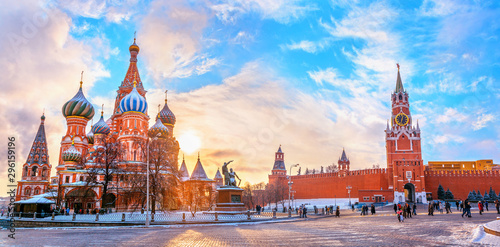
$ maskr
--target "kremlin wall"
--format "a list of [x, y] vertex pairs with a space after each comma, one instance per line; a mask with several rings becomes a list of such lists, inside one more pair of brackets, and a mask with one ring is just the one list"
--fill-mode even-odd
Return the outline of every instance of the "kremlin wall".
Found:
[[[445, 191], [449, 189], [453, 194], [455, 199], [465, 199], [472, 190], [480, 191], [482, 194], [491, 188], [498, 193], [500, 189], [500, 166], [493, 164], [493, 160], [463, 161], [430, 161], [425, 166], [421, 154], [421, 132], [418, 122], [414, 126], [410, 110], [409, 96], [403, 86], [398, 66], [398, 71], [395, 90], [391, 95], [392, 106], [390, 123], [388, 122], [385, 130], [386, 134], [386, 144], [387, 168], [349, 170], [350, 162], [344, 150], [341, 157], [338, 161], [338, 171], [334, 172], [291, 176], [292, 185], [291, 190], [294, 199], [341, 198], [358, 198], [360, 203], [386, 202], [421, 202], [426, 203], [428, 199], [437, 199], [438, 186], [442, 185]], [[268, 182], [280, 187], [288, 193], [288, 179], [286, 167], [284, 161], [284, 154], [280, 146], [275, 155], [275, 162]]]

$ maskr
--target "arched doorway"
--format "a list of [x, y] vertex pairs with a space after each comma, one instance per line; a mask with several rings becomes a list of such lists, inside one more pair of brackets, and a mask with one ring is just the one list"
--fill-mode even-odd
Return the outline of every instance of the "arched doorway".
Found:
[[75, 210], [75, 212], [79, 212], [80, 210], [84, 211], [87, 209], [91, 209], [95, 208], [95, 206], [97, 195], [95, 191], [89, 188], [79, 188], [72, 190], [66, 194], [66, 199], [67, 203], [66, 207], [68, 207]]
[[112, 193], [108, 193], [104, 195], [103, 194], [102, 200], [104, 209], [105, 208], [115, 208], [116, 196]]
[[415, 202], [415, 186], [411, 183], [406, 183], [404, 187], [405, 201], [408, 202]]

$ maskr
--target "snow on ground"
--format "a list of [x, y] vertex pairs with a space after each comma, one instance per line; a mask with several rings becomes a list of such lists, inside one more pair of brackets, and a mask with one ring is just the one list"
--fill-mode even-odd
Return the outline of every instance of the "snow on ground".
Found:
[[[352, 208], [349, 205], [349, 200], [350, 200], [352, 204], [358, 202], [358, 198], [320, 198], [318, 199], [295, 199], [291, 205], [293, 208], [298, 207], [303, 204], [305, 204], [308, 209], [313, 209], [314, 205], [318, 208], [323, 208], [326, 206], [340, 206], [340, 209], [348, 209]], [[265, 210], [270, 210], [270, 209], [275, 207], [275, 203], [271, 203], [273, 204], [266, 205]], [[278, 205], [278, 211], [282, 210], [282, 206], [279, 202]], [[286, 199], [285, 204], [285, 208], [288, 208], [288, 202]]]

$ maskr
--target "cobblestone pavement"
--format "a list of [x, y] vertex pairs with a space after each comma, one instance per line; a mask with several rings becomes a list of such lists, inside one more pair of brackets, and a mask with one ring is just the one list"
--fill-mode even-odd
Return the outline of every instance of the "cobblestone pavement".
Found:
[[294, 221], [282, 221], [278, 223], [261, 223], [222, 225], [199, 225], [141, 228], [137, 227], [93, 228], [41, 229], [16, 229], [16, 240], [8, 240], [6, 230], [0, 231], [4, 235], [0, 240], [0, 246], [70, 246], [74, 247], [83, 246], [334, 246], [338, 245], [345, 246], [437, 246], [478, 245], [471, 242], [473, 230], [482, 224], [496, 219], [499, 215], [490, 211], [481, 216], [475, 211], [472, 218], [461, 218], [460, 213], [448, 214], [437, 214], [430, 216], [423, 212], [400, 224], [391, 211], [380, 212], [375, 216], [360, 216], [356, 213], [342, 212], [341, 218], [325, 217], [311, 217], [305, 220], [301, 219]]

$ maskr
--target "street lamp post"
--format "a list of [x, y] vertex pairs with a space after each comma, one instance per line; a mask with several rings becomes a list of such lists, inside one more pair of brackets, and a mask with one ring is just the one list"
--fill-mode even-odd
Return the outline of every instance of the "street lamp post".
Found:
[[352, 188], [350, 185], [345, 188], [348, 190], [349, 198], [349, 206], [351, 206], [351, 200], [350, 193]]
[[288, 201], [289, 210], [291, 207], [289, 206], [291, 206], [290, 202], [291, 198], [291, 187], [293, 183], [291, 180], [291, 176], [292, 168], [295, 167], [299, 166], [299, 164], [294, 164], [296, 165], [291, 165], [290, 168], [289, 178], [288, 185], [289, 189], [288, 198], [289, 196]]
[[[145, 226], [148, 227], [149, 227], [150, 223], [149, 212], [149, 168], [150, 170], [149, 161], [149, 156], [150, 142], [148, 138], [147, 147], [147, 189], [146, 212], [146, 221]], [[160, 136], [160, 133], [159, 133], [154, 137], [150, 139], [154, 140], [158, 139], [158, 136]]]
[[146, 209], [146, 221], [145, 226], [148, 227], [149, 227], [150, 223], [149, 216], [149, 141], [148, 139], [147, 146], [147, 192]]

